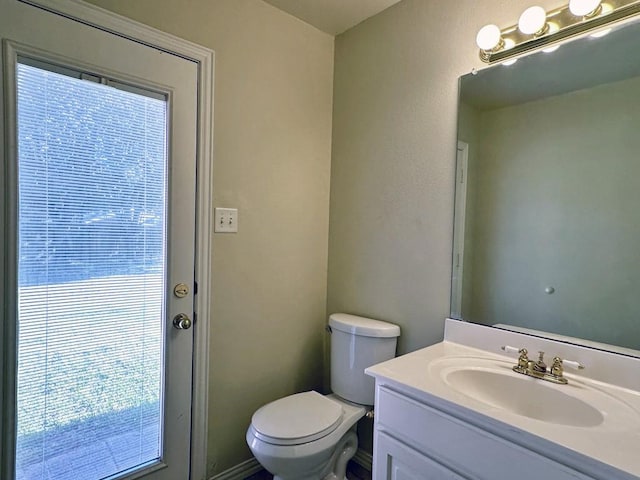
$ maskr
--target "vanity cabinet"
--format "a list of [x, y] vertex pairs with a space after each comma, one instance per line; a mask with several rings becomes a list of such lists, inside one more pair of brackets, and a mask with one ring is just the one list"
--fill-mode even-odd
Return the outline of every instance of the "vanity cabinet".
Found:
[[381, 454], [376, 456], [376, 464], [373, 479], [412, 480], [434, 479], [451, 480], [466, 480], [461, 476], [434, 460], [383, 432], [377, 432], [375, 439], [377, 451]]
[[[373, 480], [456, 480], [460, 479], [487, 480], [538, 480], [542, 479], [565, 480], [576, 480], [600, 478], [587, 475], [559, 462], [537, 453], [526, 446], [500, 436], [493, 432], [484, 430], [460, 417], [460, 411], [447, 411], [446, 404], [417, 398], [395, 387], [376, 385], [376, 408], [374, 444]], [[511, 437], [518, 434], [518, 430], [505, 426]]]

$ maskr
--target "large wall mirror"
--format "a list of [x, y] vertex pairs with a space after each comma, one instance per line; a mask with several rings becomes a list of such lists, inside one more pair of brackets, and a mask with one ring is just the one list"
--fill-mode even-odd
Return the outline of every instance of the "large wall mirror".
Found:
[[556, 52], [530, 54], [511, 66], [497, 65], [461, 78], [458, 137], [458, 175], [456, 201], [451, 316], [458, 319], [562, 339], [632, 355], [640, 355], [640, 20], [619, 25], [603, 38], [584, 37], [562, 45]]

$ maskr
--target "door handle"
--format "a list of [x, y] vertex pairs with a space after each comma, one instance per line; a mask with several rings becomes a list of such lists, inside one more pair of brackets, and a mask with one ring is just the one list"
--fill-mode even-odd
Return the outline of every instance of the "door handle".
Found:
[[179, 313], [181, 314], [176, 315], [173, 320], [173, 324], [176, 329], [185, 330], [189, 329], [192, 325], [192, 322], [190, 318], [185, 314], [183, 313]]

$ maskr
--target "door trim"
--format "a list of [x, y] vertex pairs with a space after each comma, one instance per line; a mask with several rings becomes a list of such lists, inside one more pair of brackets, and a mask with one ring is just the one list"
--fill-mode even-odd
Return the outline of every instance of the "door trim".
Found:
[[[192, 61], [198, 65], [198, 82], [197, 155], [196, 166], [197, 174], [196, 219], [197, 223], [196, 240], [196, 267], [195, 278], [198, 290], [193, 302], [197, 320], [194, 325], [193, 382], [190, 476], [191, 480], [202, 480], [206, 478], [207, 464], [208, 384], [211, 283], [212, 227], [213, 143], [213, 95], [215, 54], [212, 50], [79, 0], [16, 0], [78, 21], [94, 27]], [[4, 398], [0, 394], [0, 412], [5, 411]], [[0, 88], [4, 83], [0, 78]], [[4, 119], [0, 119], [1, 128]]]
[[451, 306], [450, 304], [451, 316], [455, 318], [461, 318], [462, 312], [463, 282], [465, 230], [466, 218], [467, 184], [468, 170], [469, 144], [458, 140], [456, 163], [455, 205], [454, 212], [453, 250], [452, 265]]

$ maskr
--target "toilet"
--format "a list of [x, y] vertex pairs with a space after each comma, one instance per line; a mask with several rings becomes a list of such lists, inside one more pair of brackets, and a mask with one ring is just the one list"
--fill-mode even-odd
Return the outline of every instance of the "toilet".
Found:
[[274, 475], [274, 480], [345, 480], [347, 463], [357, 451], [356, 423], [372, 408], [374, 401], [374, 379], [363, 372], [368, 367], [395, 357], [397, 338], [400, 334], [399, 326], [390, 323], [338, 312], [329, 317], [329, 329], [331, 336], [331, 388], [333, 393], [325, 396], [313, 391], [303, 392], [282, 398], [263, 406], [255, 412], [246, 435], [246, 440], [253, 454], [263, 467]]

